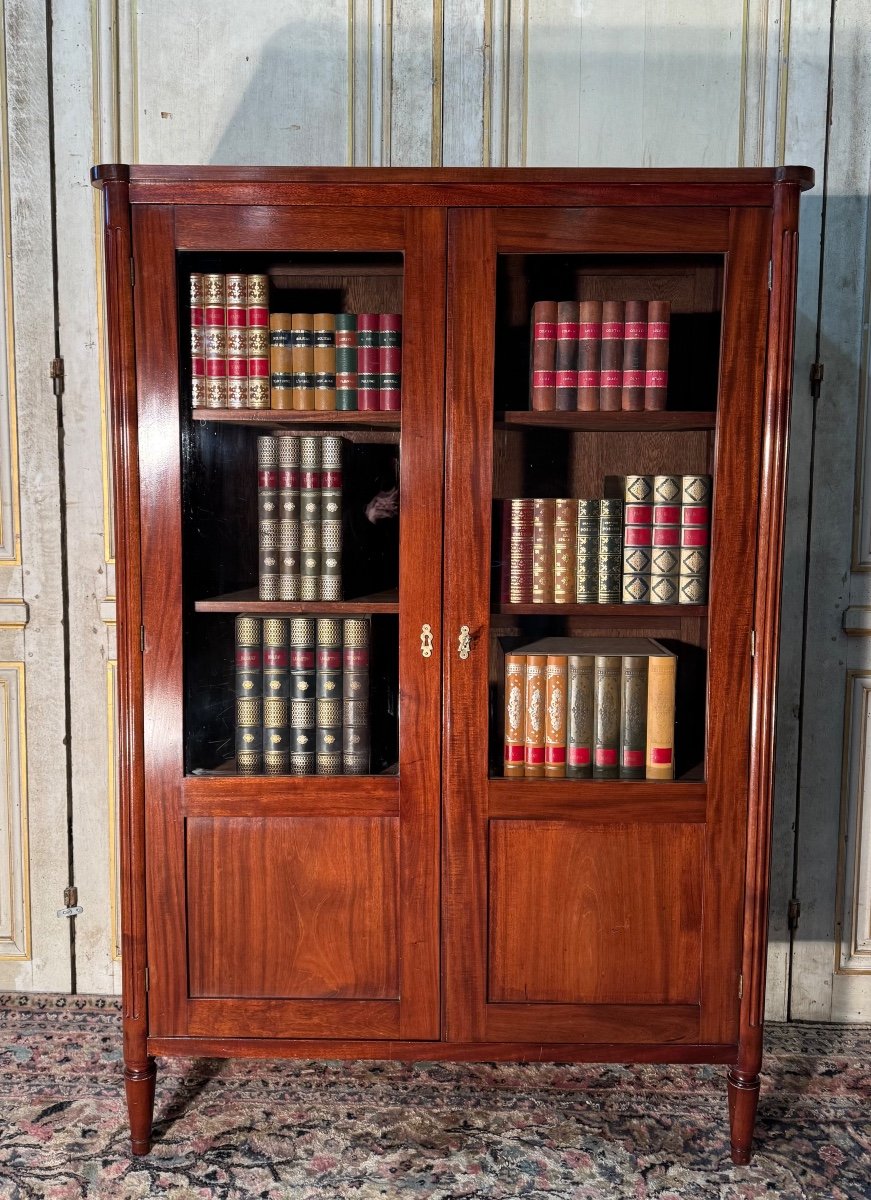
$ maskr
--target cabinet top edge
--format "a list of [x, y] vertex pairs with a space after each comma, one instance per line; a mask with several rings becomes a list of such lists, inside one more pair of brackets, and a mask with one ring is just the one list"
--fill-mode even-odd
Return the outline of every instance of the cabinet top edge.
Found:
[[232, 186], [248, 184], [389, 185], [427, 184], [440, 186], [497, 185], [629, 186], [674, 185], [687, 186], [735, 185], [769, 187], [778, 183], [793, 183], [806, 190], [814, 186], [815, 170], [806, 166], [743, 168], [435, 168], [422, 167], [381, 168], [188, 165], [98, 164], [91, 169], [91, 181], [98, 189], [108, 183], [127, 182], [138, 186], [216, 184]]

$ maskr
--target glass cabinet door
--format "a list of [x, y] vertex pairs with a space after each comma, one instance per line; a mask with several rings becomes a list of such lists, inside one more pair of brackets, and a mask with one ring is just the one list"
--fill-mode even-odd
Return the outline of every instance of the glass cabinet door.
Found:
[[445, 261], [445, 216], [436, 210], [226, 205], [137, 206], [134, 211], [135, 304], [143, 561], [145, 766], [147, 807], [150, 1030], [156, 1036], [389, 1038], [439, 1037], [439, 785], [440, 655], [437, 637], [441, 594], [444, 328], [444, 280], [431, 266]]
[[625, 206], [455, 211], [449, 220], [445, 603], [445, 1030], [450, 1041], [734, 1044], [737, 1030], [750, 716], [751, 628], [770, 231], [766, 212]]

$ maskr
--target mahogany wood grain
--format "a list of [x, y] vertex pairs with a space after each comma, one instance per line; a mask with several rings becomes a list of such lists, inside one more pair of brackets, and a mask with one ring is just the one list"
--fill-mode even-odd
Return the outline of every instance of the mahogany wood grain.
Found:
[[[403, 250], [406, 215], [404, 208], [384, 207], [383, 197], [379, 207], [367, 207], [354, 211], [353, 220], [339, 220], [336, 209], [329, 207], [307, 207], [304, 213], [290, 205], [279, 207], [209, 205], [195, 206], [179, 204], [176, 215], [176, 244], [179, 249], [193, 251], [224, 251], [325, 252], [382, 252]], [[406, 296], [411, 296], [406, 281]]]
[[287, 427], [299, 426], [313, 433], [321, 429], [328, 432], [364, 429], [397, 430], [401, 429], [401, 412], [372, 412], [368, 411], [332, 412], [312, 411], [215, 409], [197, 408], [190, 413], [193, 420], [244, 425]]
[[232, 1001], [225, 999], [191, 999], [188, 1003], [188, 1020], [190, 1033], [195, 1036], [218, 1038], [230, 1038], [242, 1035], [249, 1038], [315, 1038], [334, 1039], [339, 1037], [353, 1039], [399, 1038], [401, 1002], [386, 1000], [335, 999], [260, 999], [238, 998]]
[[511, 1039], [511, 1031], [523, 1030], [525, 1040], [546, 1042], [650, 1042], [691, 1044], [699, 1042], [699, 1009], [697, 1005], [613, 1004], [556, 1004], [501, 1003], [488, 1005], [486, 1009], [486, 1039], [495, 1041]]
[[573, 412], [520, 410], [516, 411], [501, 411], [496, 414], [496, 428], [557, 428], [580, 431], [641, 431], [714, 429], [716, 421], [716, 413], [703, 411], [611, 412]]
[[394, 590], [356, 597], [340, 601], [261, 601], [256, 588], [249, 588], [232, 593], [195, 600], [195, 611], [205, 613], [244, 613], [280, 615], [298, 613], [333, 615], [371, 614], [379, 613], [394, 614], [399, 612], [398, 592]]
[[697, 782], [639, 781], [628, 782], [583, 780], [564, 781], [491, 779], [488, 785], [488, 815], [490, 819], [509, 818], [521, 820], [562, 819], [585, 825], [604, 823], [617, 825], [632, 822], [648, 824], [663, 822], [704, 823], [706, 819], [706, 784]]
[[185, 777], [182, 783], [182, 802], [185, 816], [334, 816], [365, 817], [398, 816], [400, 811], [400, 789], [398, 776], [276, 776], [199, 775]]
[[670, 254], [711, 253], [724, 250], [728, 242], [729, 209], [722, 207], [692, 208], [635, 206], [622, 214], [612, 206], [586, 206], [582, 207], [551, 209], [502, 208], [497, 219], [497, 252], [510, 254], [576, 253], [580, 242], [586, 254], [613, 253], [615, 244], [620, 243], [621, 253], [662, 253], [666, 246]]

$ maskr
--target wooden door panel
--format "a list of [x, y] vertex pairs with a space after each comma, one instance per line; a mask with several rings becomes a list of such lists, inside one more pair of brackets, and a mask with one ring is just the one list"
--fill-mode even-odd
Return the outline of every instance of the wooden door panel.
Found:
[[269, 818], [188, 819], [186, 835], [189, 973], [191, 996], [384, 999], [398, 997], [398, 823], [397, 819]]
[[578, 825], [570, 822], [497, 820], [490, 823], [489, 946], [488, 998], [491, 1003], [532, 1001], [573, 1004], [689, 1004], [698, 1003], [704, 830], [700, 825]]

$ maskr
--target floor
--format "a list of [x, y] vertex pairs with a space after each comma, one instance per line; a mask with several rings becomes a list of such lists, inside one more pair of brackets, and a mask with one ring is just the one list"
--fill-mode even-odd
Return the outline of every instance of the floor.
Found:
[[262, 1063], [160, 1060], [156, 1108], [156, 1143], [148, 1159], [132, 1159], [128, 1154], [121, 1068], [120, 1005], [113, 999], [0, 995], [0, 1195], [4, 1200], [156, 1197], [184, 1200], [201, 1197], [312, 1200], [411, 1196], [428, 1200], [468, 1197], [586, 1200], [693, 1200], [710, 1197], [720, 1200], [855, 1200], [871, 1198], [871, 1027], [770, 1026], [755, 1157], [751, 1167], [734, 1168], [729, 1161], [724, 1068], [305, 1062]]

